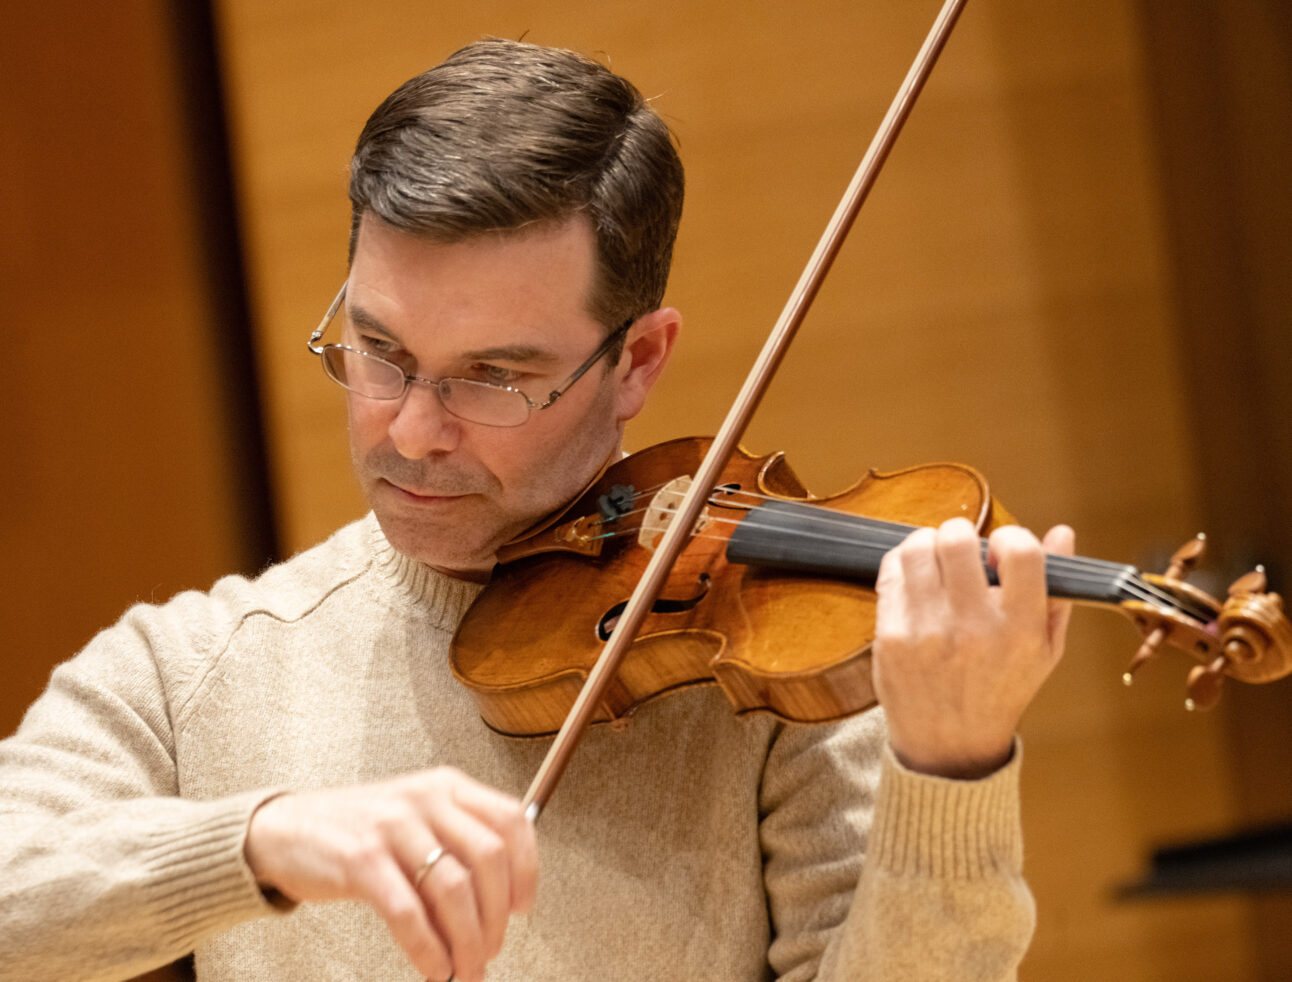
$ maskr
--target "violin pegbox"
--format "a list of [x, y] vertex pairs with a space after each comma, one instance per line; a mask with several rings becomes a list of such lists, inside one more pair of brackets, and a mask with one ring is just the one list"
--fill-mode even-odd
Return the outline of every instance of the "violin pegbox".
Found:
[[1154, 588], [1154, 597], [1125, 600], [1121, 606], [1146, 636], [1123, 675], [1123, 682], [1130, 686], [1136, 672], [1166, 644], [1190, 654], [1200, 663], [1192, 668], [1187, 678], [1185, 708], [1191, 711], [1211, 709], [1218, 702], [1225, 675], [1250, 683], [1270, 682], [1292, 672], [1292, 626], [1285, 615], [1282, 598], [1266, 591], [1266, 577], [1261, 567], [1240, 577], [1230, 587], [1224, 604], [1184, 581], [1185, 575], [1198, 564], [1205, 551], [1205, 536], [1200, 534], [1177, 550], [1162, 575], [1144, 575], [1143, 580]]
[[[1132, 685], [1135, 674], [1157, 654], [1175, 626], [1168, 618], [1154, 623], [1148, 610], [1130, 615], [1145, 634], [1145, 639], [1133, 657], [1122, 677], [1123, 683], [1127, 686]], [[1206, 543], [1205, 533], [1200, 533], [1193, 539], [1188, 541], [1174, 553], [1166, 571], [1160, 576], [1160, 585], [1173, 593], [1184, 586], [1184, 576], [1197, 565], [1205, 551]]]

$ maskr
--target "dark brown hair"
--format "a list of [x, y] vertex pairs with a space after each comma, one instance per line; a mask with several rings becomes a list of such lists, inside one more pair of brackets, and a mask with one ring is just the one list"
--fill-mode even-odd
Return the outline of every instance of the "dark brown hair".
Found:
[[588, 311], [610, 329], [659, 307], [665, 289], [683, 198], [683, 171], [666, 126], [633, 85], [597, 63], [573, 52], [494, 38], [463, 47], [439, 65], [403, 84], [378, 107], [362, 130], [351, 165], [351, 259], [362, 215], [369, 212], [402, 231], [451, 242], [486, 232], [505, 232], [586, 216], [595, 232], [599, 264]]

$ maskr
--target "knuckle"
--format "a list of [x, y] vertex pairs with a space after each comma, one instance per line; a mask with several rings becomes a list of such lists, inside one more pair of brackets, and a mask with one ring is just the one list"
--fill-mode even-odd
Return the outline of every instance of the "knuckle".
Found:
[[428, 773], [434, 779], [442, 783], [453, 783], [465, 778], [465, 775], [456, 767], [449, 765], [440, 765], [431, 769]]
[[395, 899], [387, 904], [384, 916], [396, 937], [408, 939], [408, 944], [427, 945], [427, 940], [424, 936], [419, 939], [418, 930], [422, 923], [423, 911], [416, 905], [403, 899]]
[[918, 575], [919, 571], [935, 562], [936, 549], [933, 537], [915, 539], [914, 535], [899, 547], [897, 558], [901, 565], [902, 573], [908, 580]]
[[420, 824], [416, 811], [406, 799], [399, 797], [388, 801], [373, 815], [373, 826], [377, 833], [387, 840], [400, 834], [411, 825]]
[[370, 868], [388, 851], [384, 840], [379, 836], [370, 834], [356, 836], [340, 846], [341, 861], [346, 868], [352, 871]]
[[972, 542], [978, 538], [977, 533], [971, 522], [963, 517], [956, 517], [944, 521], [937, 530], [938, 537], [943, 540], [959, 543]]
[[927, 526], [921, 526], [912, 531], [901, 544], [897, 547], [904, 551], [909, 551], [932, 548], [936, 540], [937, 530]]
[[524, 804], [518, 799], [509, 798], [499, 804], [498, 815], [501, 823], [509, 827], [527, 827], [529, 823], [526, 817]]
[[472, 890], [472, 881], [469, 872], [459, 864], [441, 863], [442, 871], [437, 875], [436, 883], [437, 891], [454, 902], [463, 902], [471, 896]]
[[897, 624], [880, 622], [876, 628], [875, 642], [881, 646], [899, 649], [909, 648], [912, 644], [914, 639], [913, 633], [906, 624]]
[[462, 772], [451, 765], [441, 765], [424, 772], [422, 779], [419, 783], [419, 790], [425, 794], [435, 798], [451, 797], [455, 788], [471, 780]]
[[945, 523], [938, 529], [936, 546], [940, 556], [977, 561], [980, 550], [980, 539], [976, 530], [968, 520], [961, 518], [955, 518]]
[[1000, 552], [1015, 555], [1041, 551], [1040, 543], [1036, 536], [1028, 530], [1016, 525], [1001, 527], [993, 532], [991, 538], [992, 547]]
[[492, 835], [482, 835], [473, 848], [476, 862], [482, 865], [493, 867], [505, 864], [508, 852], [505, 842], [499, 837]]

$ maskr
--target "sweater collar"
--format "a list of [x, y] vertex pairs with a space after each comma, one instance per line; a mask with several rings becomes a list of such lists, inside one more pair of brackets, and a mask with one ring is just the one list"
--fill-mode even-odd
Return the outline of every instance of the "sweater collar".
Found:
[[471, 604], [483, 588], [482, 584], [452, 577], [396, 550], [386, 538], [374, 516], [370, 515], [371, 553], [376, 571], [389, 583], [394, 593], [408, 602], [440, 613], [443, 627], [454, 629]]

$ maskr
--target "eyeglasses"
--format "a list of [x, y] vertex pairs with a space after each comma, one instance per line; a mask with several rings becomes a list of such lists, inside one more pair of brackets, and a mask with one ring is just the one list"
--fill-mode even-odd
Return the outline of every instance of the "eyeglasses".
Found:
[[348, 283], [344, 284], [307, 343], [309, 350], [320, 357], [324, 371], [331, 379], [346, 389], [364, 397], [379, 400], [401, 399], [412, 382], [434, 386], [444, 410], [466, 421], [497, 427], [516, 427], [526, 422], [532, 412], [549, 408], [581, 377], [622, 339], [633, 322], [631, 318], [604, 339], [601, 345], [541, 404], [533, 402], [524, 392], [512, 386], [452, 376], [435, 380], [406, 373], [399, 365], [373, 354], [342, 344], [317, 345], [344, 302]]

